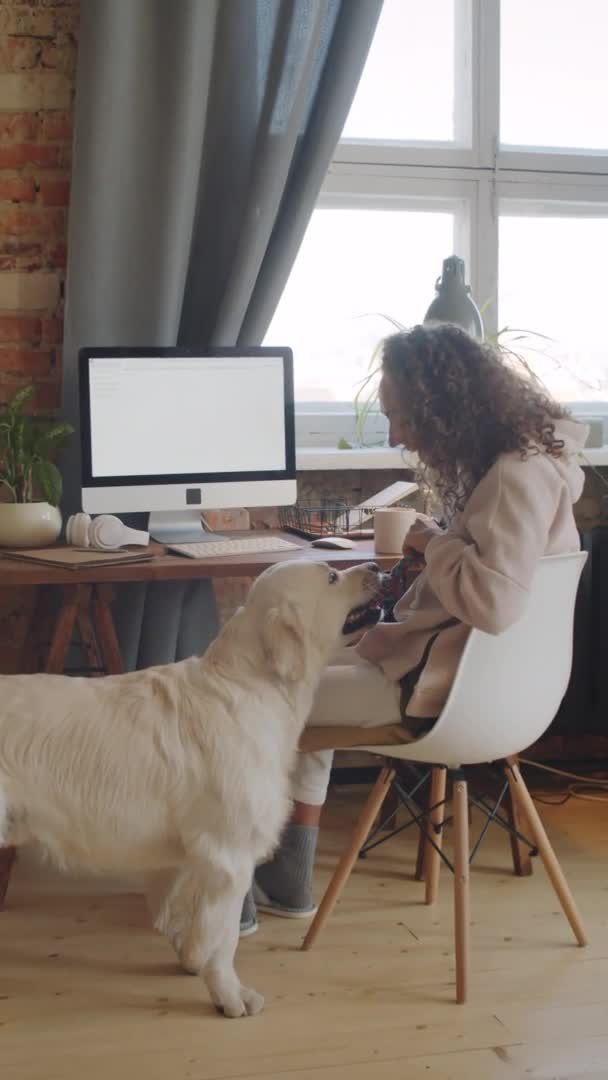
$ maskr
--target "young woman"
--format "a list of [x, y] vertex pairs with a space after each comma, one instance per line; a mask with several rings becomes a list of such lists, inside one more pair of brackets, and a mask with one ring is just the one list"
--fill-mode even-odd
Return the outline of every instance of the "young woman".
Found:
[[[417, 453], [423, 479], [441, 505], [448, 527], [442, 530], [433, 520], [420, 514], [406, 539], [406, 546], [424, 555], [426, 567], [393, 610], [395, 622], [377, 624], [325, 672], [309, 721], [309, 726], [376, 726], [404, 722], [414, 737], [435, 721], [446, 699], [471, 626], [499, 635], [523, 614], [538, 561], [544, 555], [570, 552], [580, 548], [572, 508], [582, 492], [584, 476], [575, 456], [585, 442], [587, 429], [577, 423], [533, 381], [519, 373], [501, 353], [450, 324], [430, 324], [394, 334], [383, 342], [380, 402], [388, 419], [390, 446], [402, 446]], [[288, 917], [310, 916], [314, 911], [311, 884], [320, 812], [326, 797], [333, 750], [300, 754], [293, 779], [294, 814], [274, 859], [256, 870], [254, 892], [258, 908]], [[255, 930], [255, 909], [249, 893], [243, 912], [242, 932]]]

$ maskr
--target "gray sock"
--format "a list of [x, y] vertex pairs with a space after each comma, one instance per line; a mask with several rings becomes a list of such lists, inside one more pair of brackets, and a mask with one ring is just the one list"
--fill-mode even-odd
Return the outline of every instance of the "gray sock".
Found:
[[251, 888], [250, 887], [244, 899], [242, 909], [240, 921], [240, 927], [242, 931], [250, 928], [256, 924], [256, 907]]
[[275, 853], [272, 860], [257, 867], [254, 876], [256, 882], [270, 899], [287, 908], [306, 910], [314, 906], [312, 888], [313, 868], [319, 830], [317, 826], [311, 826], [288, 824], [281, 838], [280, 846]]

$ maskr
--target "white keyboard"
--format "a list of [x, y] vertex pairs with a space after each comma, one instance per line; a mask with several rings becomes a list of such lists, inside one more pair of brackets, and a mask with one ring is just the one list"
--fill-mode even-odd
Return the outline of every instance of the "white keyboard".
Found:
[[301, 549], [301, 545], [276, 537], [270, 537], [233, 538], [222, 540], [171, 544], [167, 545], [169, 551], [183, 555], [191, 558], [200, 559], [239, 555], [274, 553]]

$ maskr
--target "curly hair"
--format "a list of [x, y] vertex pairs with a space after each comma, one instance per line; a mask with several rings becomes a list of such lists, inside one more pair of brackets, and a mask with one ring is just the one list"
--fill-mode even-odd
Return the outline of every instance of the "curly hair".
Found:
[[391, 335], [384, 340], [381, 350], [382, 374], [388, 375], [399, 399], [403, 417], [411, 431], [421, 463], [422, 480], [442, 502], [449, 516], [461, 511], [474, 488], [501, 454], [519, 450], [523, 459], [540, 451], [559, 458], [564, 448], [564, 442], [556, 437], [554, 420], [570, 415], [551, 398], [529, 374], [515, 370], [513, 354], [476, 340], [457, 325], [437, 323], [417, 326]]

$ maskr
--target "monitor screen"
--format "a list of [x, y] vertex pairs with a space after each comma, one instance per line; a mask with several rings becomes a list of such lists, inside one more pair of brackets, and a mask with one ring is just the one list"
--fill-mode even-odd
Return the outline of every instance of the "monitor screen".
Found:
[[[289, 349], [253, 348], [196, 351], [177, 349], [82, 349], [80, 355], [81, 428], [83, 489], [183, 485], [295, 479], [292, 357]], [[205, 500], [185, 497], [180, 506]], [[160, 509], [157, 495], [148, 509]]]

